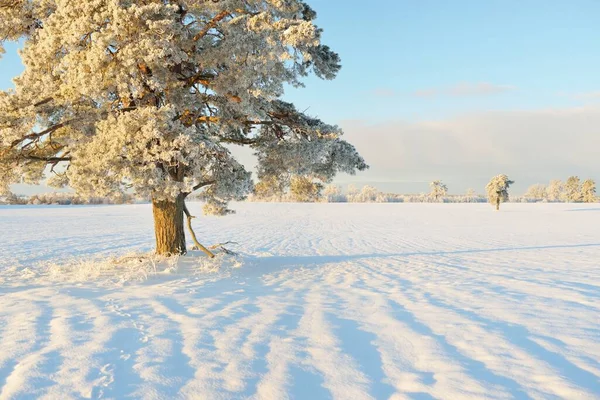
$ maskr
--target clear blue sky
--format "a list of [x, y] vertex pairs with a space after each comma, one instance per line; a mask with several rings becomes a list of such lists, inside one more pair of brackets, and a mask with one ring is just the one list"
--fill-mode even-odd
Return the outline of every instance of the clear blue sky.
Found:
[[[335, 120], [360, 118], [375, 121], [383, 119], [429, 119], [478, 110], [523, 109], [572, 106], [581, 103], [570, 95], [600, 90], [600, 22], [600, 0], [451, 0], [401, 0], [368, 2], [359, 1], [311, 0], [310, 4], [319, 12], [318, 24], [325, 29], [324, 40], [342, 55], [343, 69], [336, 81], [329, 83], [317, 83], [312, 80], [304, 92], [292, 95], [300, 102], [310, 104], [315, 111]], [[515, 89], [497, 95], [431, 98], [413, 96], [415, 91], [448, 87], [462, 82], [469, 83], [487, 82], [492, 84], [514, 86]], [[374, 96], [373, 92], [379, 90], [391, 91], [395, 96]]]
[[[337, 79], [329, 82], [310, 77], [304, 89], [287, 91], [286, 98], [329, 122], [342, 124], [351, 139], [385, 131], [384, 142], [403, 147], [406, 160], [406, 146], [431, 134], [431, 123], [435, 122], [437, 131], [443, 130], [462, 153], [438, 165], [439, 173], [429, 167], [439, 144], [436, 140], [416, 143], [415, 148], [423, 152], [422, 165], [417, 161], [402, 165], [403, 169], [392, 169], [378, 165], [377, 143], [364, 142], [359, 149], [370, 155], [371, 171], [356, 179], [360, 183], [383, 183], [384, 189], [418, 191], [426, 189], [425, 181], [445, 178], [459, 192], [472, 185], [479, 190], [484, 178], [462, 164], [464, 158], [479, 150], [470, 147], [469, 130], [501, 126], [524, 135], [544, 136], [540, 113], [553, 109], [555, 113], [546, 120], [561, 119], [551, 126], [557, 139], [552, 142], [555, 147], [567, 142], [570, 126], [579, 124], [583, 120], [593, 120], [600, 97], [600, 22], [600, 0], [436, 0], [383, 0], [368, 2], [353, 0], [308, 0], [318, 14], [318, 25], [324, 29], [324, 42], [341, 54], [343, 67]], [[519, 157], [501, 157], [496, 154], [489, 169], [500, 172], [519, 166], [513, 173], [524, 175], [524, 179], [514, 178], [523, 185], [578, 174], [600, 178], [600, 170], [587, 162], [560, 160], [535, 173], [529, 173], [533, 166], [520, 163]], [[10, 79], [21, 71], [15, 45], [9, 44], [8, 52], [0, 62], [0, 89], [11, 87]], [[591, 108], [592, 115], [576, 115], [572, 121], [561, 117], [576, 107]], [[527, 156], [532, 149], [502, 148], [502, 152]], [[397, 186], [403, 182], [416, 182], [422, 186]], [[541, 147], [535, 151], [546, 152], [557, 149]], [[593, 127], [582, 126], [580, 132], [592, 131]], [[527, 126], [535, 126], [538, 131], [531, 132]]]

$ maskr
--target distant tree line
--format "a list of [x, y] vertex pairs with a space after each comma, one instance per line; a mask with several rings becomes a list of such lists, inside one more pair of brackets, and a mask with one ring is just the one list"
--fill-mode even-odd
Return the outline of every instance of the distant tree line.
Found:
[[575, 203], [579, 202], [590, 203], [597, 202], [598, 198], [596, 194], [596, 185], [595, 181], [591, 179], [587, 179], [582, 182], [578, 176], [571, 176], [564, 183], [560, 180], [551, 180], [548, 185], [542, 184], [537, 184], [530, 186], [524, 196], [528, 200], [535, 201], [562, 202], [571, 202]]
[[[591, 203], [599, 201], [594, 180], [588, 179], [582, 182], [578, 176], [571, 176], [564, 183], [560, 180], [551, 180], [548, 185], [536, 184], [529, 187], [524, 195], [509, 197], [509, 186], [514, 183], [505, 175], [501, 174], [492, 178], [485, 188], [486, 195], [478, 194], [472, 189], [461, 195], [450, 195], [446, 184], [438, 179], [430, 183], [430, 192], [417, 194], [400, 194], [383, 192], [367, 184], [360, 189], [350, 184], [345, 192], [339, 185], [324, 185], [306, 176], [294, 176], [290, 178], [288, 190], [276, 179], [266, 179], [258, 182], [248, 200], [262, 202], [316, 202], [383, 203], [393, 202], [420, 203], [481, 203], [488, 202], [498, 209], [503, 202], [582, 202]], [[126, 193], [116, 197], [101, 197], [83, 198], [74, 193], [52, 192], [53, 193], [38, 194], [27, 197], [10, 194], [0, 198], [0, 204], [47, 204], [66, 205], [89, 204], [126, 204], [148, 202], [149, 199], [138, 198]]]
[[277, 180], [262, 180], [256, 184], [253, 194], [249, 197], [249, 201], [296, 202], [339, 202], [362, 203], [373, 202], [377, 203], [392, 202], [431, 203], [439, 202], [448, 203], [476, 203], [489, 202], [498, 209], [501, 203], [510, 201], [515, 202], [597, 202], [595, 181], [588, 179], [582, 182], [575, 176], [571, 177], [564, 183], [559, 180], [552, 180], [549, 185], [537, 184], [530, 187], [524, 196], [514, 196], [509, 199], [509, 188], [514, 182], [502, 173], [492, 178], [485, 188], [485, 195], [477, 194], [472, 188], [462, 195], [448, 195], [448, 186], [439, 180], [430, 182], [430, 193], [410, 194], [387, 193], [377, 190], [374, 186], [366, 185], [360, 189], [350, 184], [344, 192], [340, 186], [331, 184], [325, 186], [305, 176], [291, 177], [288, 191], [284, 191]]
[[101, 204], [130, 204], [148, 201], [147, 199], [139, 199], [130, 194], [125, 193], [117, 196], [107, 197], [96, 197], [84, 198], [74, 193], [64, 192], [51, 192], [49, 193], [37, 194], [29, 196], [21, 196], [10, 193], [5, 196], [0, 197], [0, 204], [23, 205], [68, 205]]

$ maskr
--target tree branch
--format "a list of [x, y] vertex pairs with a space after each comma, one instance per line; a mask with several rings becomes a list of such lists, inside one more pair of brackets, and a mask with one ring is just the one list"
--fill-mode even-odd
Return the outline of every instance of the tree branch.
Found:
[[34, 104], [34, 107], [38, 107], [48, 103], [52, 101], [53, 99], [53, 97], [49, 97], [39, 102]]
[[18, 156], [29, 160], [38, 161], [43, 161], [49, 163], [56, 163], [61, 162], [70, 161], [73, 159], [70, 157], [58, 157], [54, 156], [50, 157], [44, 157], [27, 154], [21, 154]]
[[223, 138], [219, 140], [222, 143], [227, 143], [243, 145], [250, 145], [258, 143], [258, 139], [256, 138], [240, 138], [236, 139], [230, 138]]
[[213, 184], [217, 182], [215, 180], [211, 180], [213, 181], [202, 182], [196, 185], [192, 188], [192, 192], [198, 190], [202, 188]]
[[204, 37], [209, 31], [217, 26], [218, 22], [219, 22], [228, 16], [231, 15], [230, 12], [225, 10], [226, 11], [222, 11], [212, 18], [212, 20], [207, 23], [203, 29], [194, 36], [193, 41], [197, 41]]
[[29, 139], [33, 140], [38, 139], [45, 135], [52, 133], [61, 128], [69, 124], [73, 120], [69, 120], [62, 123], [57, 124], [48, 128], [43, 131], [39, 132], [34, 132], [30, 134], [26, 135], [19, 139], [13, 141], [10, 147], [13, 148], [24, 141]]

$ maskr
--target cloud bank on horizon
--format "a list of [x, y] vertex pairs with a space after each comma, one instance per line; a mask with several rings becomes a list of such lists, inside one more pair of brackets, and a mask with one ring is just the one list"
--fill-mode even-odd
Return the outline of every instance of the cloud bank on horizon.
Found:
[[[419, 89], [410, 94], [415, 97], [424, 98], [433, 98], [442, 96], [453, 97], [480, 96], [484, 96], [498, 94], [519, 89], [513, 85], [502, 85], [485, 82], [461, 82], [453, 85], [443, 87]], [[404, 94], [389, 88], [380, 87], [372, 90], [370, 94], [376, 97], [387, 98]]]
[[480, 193], [490, 177], [500, 173], [506, 173], [517, 182], [514, 186], [516, 192], [522, 192], [531, 184], [547, 182], [552, 179], [565, 179], [571, 175], [578, 175], [583, 178], [600, 178], [600, 168], [597, 150], [600, 146], [600, 106], [586, 106], [574, 108], [466, 113], [449, 119], [409, 122], [400, 120], [374, 123], [358, 120], [348, 120], [341, 122], [348, 138], [371, 165], [371, 169], [355, 177], [343, 177], [342, 182], [373, 182], [382, 189], [406, 191], [428, 191], [428, 182], [439, 178], [448, 184], [451, 193], [462, 193], [471, 187]]

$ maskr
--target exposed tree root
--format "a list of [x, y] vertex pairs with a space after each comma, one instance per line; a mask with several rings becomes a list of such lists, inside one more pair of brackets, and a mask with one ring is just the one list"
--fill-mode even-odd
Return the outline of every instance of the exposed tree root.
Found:
[[239, 254], [235, 252], [228, 249], [222, 246], [225, 244], [232, 243], [236, 243], [234, 242], [227, 242], [222, 244], [217, 244], [209, 247], [209, 249], [214, 250], [220, 250], [224, 253], [230, 255], [237, 255]]
[[192, 227], [191, 221], [196, 216], [192, 216], [187, 207], [184, 200], [183, 210], [187, 218], [187, 226], [194, 245], [193, 249], [201, 250], [208, 256], [211, 258], [215, 258], [215, 254], [210, 250], [219, 250], [226, 254], [231, 255], [237, 255], [238, 253], [232, 251], [224, 247], [225, 245], [230, 244], [237, 244], [236, 242], [228, 241], [223, 243], [219, 243], [208, 247], [203, 246], [198, 240]]
[[192, 216], [187, 208], [185, 201], [183, 205], [183, 210], [186, 215], [187, 219], [187, 226], [190, 233], [190, 235], [194, 243], [196, 248], [203, 251], [205, 254], [211, 258], [215, 258], [215, 254], [212, 252], [198, 241], [192, 227], [191, 222], [194, 217], [196, 216]]
[[214, 244], [216, 245], [209, 246], [209, 249], [214, 249], [221, 248], [225, 245], [230, 244], [238, 244], [237, 242], [227, 241], [229, 242]]

